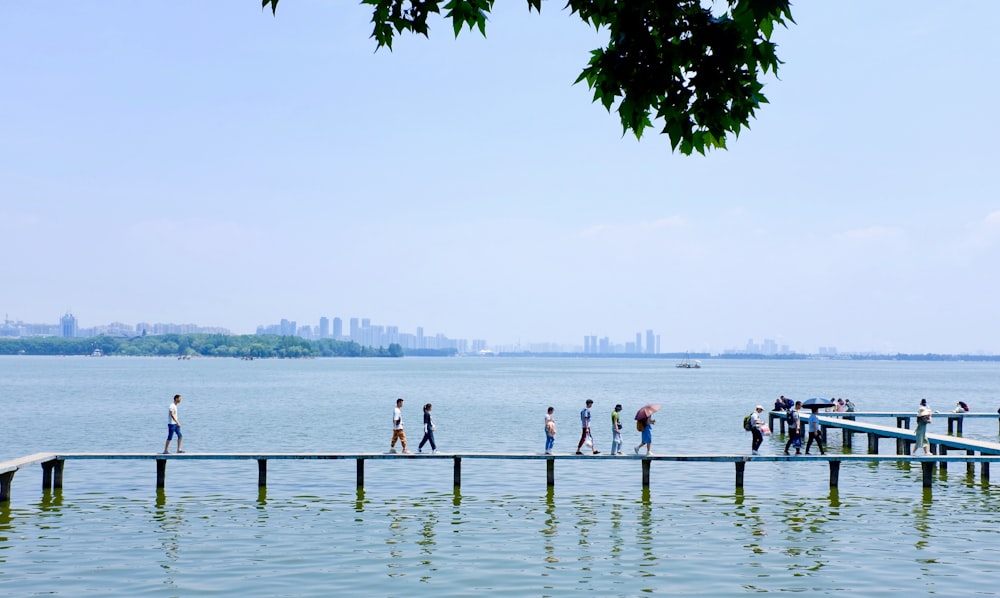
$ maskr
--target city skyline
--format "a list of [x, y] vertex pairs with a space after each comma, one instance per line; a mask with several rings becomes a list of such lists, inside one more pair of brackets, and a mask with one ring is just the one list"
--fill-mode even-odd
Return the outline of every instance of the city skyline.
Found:
[[[311, 340], [331, 339], [357, 342], [362, 345], [375, 347], [399, 344], [405, 349], [455, 349], [461, 353], [498, 352], [570, 353], [591, 354], [663, 354], [676, 355], [692, 352], [688, 349], [661, 348], [661, 336], [652, 329], [634, 332], [634, 340], [619, 341], [617, 337], [592, 335], [583, 335], [581, 344], [566, 344], [542, 340], [524, 343], [498, 344], [482, 338], [452, 338], [440, 332], [425, 335], [423, 327], [416, 327], [412, 333], [391, 324], [380, 324], [369, 318], [355, 317], [343, 318], [339, 316], [319, 316], [314, 326], [283, 318], [276, 324], [259, 324], [254, 333], [238, 333], [222, 327], [193, 324], [155, 323], [140, 322], [132, 325], [116, 321], [108, 324], [80, 327], [77, 318], [68, 310], [56, 323], [30, 323], [11, 319], [7, 313], [0, 328], [0, 338], [43, 336], [90, 337], [103, 335], [126, 337], [146, 335], [183, 334], [196, 333], [234, 335], [250, 334], [263, 335], [296, 336]], [[820, 346], [814, 349], [796, 349], [787, 344], [779, 344], [775, 339], [763, 337], [759, 343], [752, 337], [743, 345], [735, 345], [716, 351], [693, 352], [712, 354], [750, 354], [770, 356], [798, 354], [828, 356], [855, 354], [878, 354], [874, 352], [842, 352], [832, 345]], [[955, 355], [975, 353], [963, 352]]]
[[795, 4], [792, 25], [774, 30], [781, 70], [763, 79], [769, 102], [727, 150], [681, 157], [662, 135], [623, 136], [617, 117], [591, 102], [592, 92], [574, 80], [605, 36], [549, 2], [538, 15], [517, 2], [494, 5], [487, 39], [467, 31], [455, 40], [445, 19], [432, 16], [430, 37], [402, 36], [390, 51], [374, 51], [368, 6], [339, 3], [290, 3], [273, 15], [250, 3], [224, 0], [184, 7], [147, 3], [69, 5], [56, 10], [45, 3], [13, 3], [0, 26], [0, 66], [10, 93], [0, 95], [5, 121], [0, 130], [0, 216], [7, 248], [0, 306], [18, 320], [46, 321], [70, 308], [90, 322], [199, 322], [246, 334], [270, 316], [311, 323], [324, 313], [363, 314], [406, 330], [445, 331], [450, 338], [485, 339], [498, 346], [583, 345], [585, 335], [627, 343], [650, 328], [661, 336], [661, 350], [718, 353], [765, 339], [807, 352], [833, 346], [841, 353], [1000, 354], [1000, 280], [991, 275], [1000, 259], [1000, 206], [993, 172], [1000, 156], [995, 105], [1000, 85], [993, 77], [1000, 44], [990, 25], [1000, 18], [1000, 4], [978, 2], [965, 11], [931, 0]]

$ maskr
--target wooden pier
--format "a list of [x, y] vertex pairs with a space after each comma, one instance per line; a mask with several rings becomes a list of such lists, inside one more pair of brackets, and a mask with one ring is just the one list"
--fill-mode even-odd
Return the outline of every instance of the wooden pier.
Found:
[[[884, 412], [880, 411], [858, 412], [838, 412], [822, 411], [817, 414], [823, 417], [851, 420], [856, 420], [860, 418], [895, 418], [897, 427], [909, 429], [911, 420], [917, 416], [914, 412]], [[937, 418], [946, 418], [948, 434], [962, 434], [964, 421], [968, 419], [994, 419], [998, 421], [998, 434], [1000, 434], [1000, 412], [967, 412], [963, 413], [947, 412], [934, 412], [933, 416]], [[786, 411], [772, 411], [768, 415], [770, 428], [785, 433], [785, 423]], [[803, 417], [803, 423], [810, 414], [810, 409], [804, 408], [799, 412]], [[775, 428], [775, 422], [779, 424], [779, 428]]]
[[[546, 461], [546, 486], [555, 486], [555, 461], [584, 460], [605, 462], [614, 461], [621, 465], [631, 461], [641, 463], [642, 487], [650, 487], [652, 462], [731, 463], [735, 464], [735, 482], [737, 490], [743, 488], [747, 462], [785, 462], [792, 463], [825, 462], [829, 464], [829, 483], [832, 488], [838, 487], [841, 463], [902, 462], [920, 463], [922, 469], [923, 487], [931, 488], [935, 465], [945, 468], [947, 463], [966, 463], [971, 476], [974, 463], [981, 463], [981, 482], [989, 483], [989, 463], [1000, 462], [1000, 445], [992, 445], [993, 453], [975, 455], [970, 448], [965, 455], [948, 455], [945, 449], [942, 454], [916, 457], [907, 455], [851, 454], [804, 455], [800, 456], [772, 455], [751, 456], [743, 455], [710, 455], [594, 456], [497, 453], [430, 454], [426, 455], [371, 453], [341, 454], [309, 453], [191, 453], [179, 454], [137, 453], [40, 453], [0, 463], [0, 503], [9, 503], [14, 473], [31, 465], [41, 465], [43, 491], [63, 488], [64, 462], [71, 460], [133, 460], [156, 461], [156, 488], [165, 488], [167, 463], [171, 461], [257, 461], [258, 487], [266, 488], [268, 461], [299, 460], [356, 460], [357, 489], [364, 488], [366, 460], [413, 461], [452, 460], [454, 489], [460, 488], [462, 461], [468, 459]], [[887, 432], [914, 433], [880, 425]]]

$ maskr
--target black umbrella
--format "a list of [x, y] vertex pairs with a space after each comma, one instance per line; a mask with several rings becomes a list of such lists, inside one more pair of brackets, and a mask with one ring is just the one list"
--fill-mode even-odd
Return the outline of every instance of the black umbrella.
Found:
[[803, 401], [803, 407], [813, 409], [834, 407], [834, 402], [831, 400], [823, 398], [815, 398], [810, 398]]

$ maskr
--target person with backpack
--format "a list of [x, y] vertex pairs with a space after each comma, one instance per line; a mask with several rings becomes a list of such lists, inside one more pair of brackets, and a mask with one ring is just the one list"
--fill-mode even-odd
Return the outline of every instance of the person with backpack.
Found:
[[750, 415], [750, 429], [752, 436], [752, 455], [759, 455], [759, 449], [763, 441], [763, 434], [762, 430], [764, 423], [762, 419], [764, 408], [759, 404]]
[[802, 407], [802, 401], [796, 401], [793, 409], [789, 410], [786, 415], [786, 421], [788, 429], [788, 438], [784, 450], [784, 455], [789, 455], [789, 447], [794, 446], [796, 455], [801, 455], [802, 438], [801, 433], [801, 420], [799, 412]]

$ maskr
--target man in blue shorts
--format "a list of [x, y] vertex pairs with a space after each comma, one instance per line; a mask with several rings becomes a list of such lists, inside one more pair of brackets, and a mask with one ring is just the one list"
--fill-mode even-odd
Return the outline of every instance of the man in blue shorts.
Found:
[[169, 406], [168, 423], [168, 435], [163, 453], [169, 455], [169, 446], [174, 434], [177, 438], [177, 453], [185, 453], [181, 450], [182, 438], [181, 428], [178, 416], [178, 406], [181, 401], [181, 395], [178, 394], [174, 396], [173, 401]]

